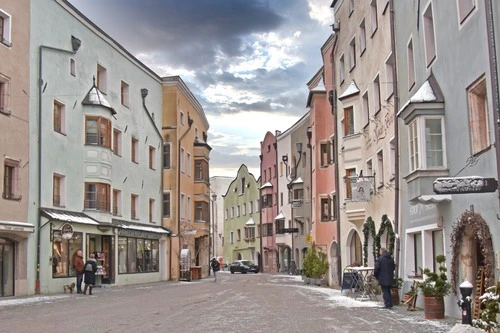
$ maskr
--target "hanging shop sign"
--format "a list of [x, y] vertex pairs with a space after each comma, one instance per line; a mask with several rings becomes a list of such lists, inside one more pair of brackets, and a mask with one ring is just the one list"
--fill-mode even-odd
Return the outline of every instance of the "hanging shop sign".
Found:
[[284, 233], [297, 233], [299, 232], [299, 228], [286, 228], [282, 229]]
[[478, 193], [482, 193], [495, 192], [498, 188], [498, 183], [496, 179], [492, 178], [486, 178], [475, 176], [469, 177], [440, 178], [438, 178], [434, 181], [433, 186], [434, 192], [437, 194], [457, 194]]

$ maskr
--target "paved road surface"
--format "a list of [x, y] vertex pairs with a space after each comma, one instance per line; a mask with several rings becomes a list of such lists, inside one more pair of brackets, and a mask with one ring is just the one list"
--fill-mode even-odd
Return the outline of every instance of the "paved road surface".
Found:
[[299, 278], [283, 275], [257, 274], [232, 274], [221, 272], [216, 283], [211, 279], [177, 283], [169, 282], [121, 287], [96, 288], [93, 296], [73, 294], [0, 301], [0, 332], [66, 332], [119, 333], [134, 332], [260, 332], [287, 333], [298, 332], [305, 333], [322, 332], [448, 332], [458, 320], [451, 318], [438, 321], [423, 320], [423, 311], [409, 312], [402, 306], [389, 310], [379, 308], [380, 304], [373, 302], [360, 302], [341, 295], [339, 291], [324, 287], [306, 286]]

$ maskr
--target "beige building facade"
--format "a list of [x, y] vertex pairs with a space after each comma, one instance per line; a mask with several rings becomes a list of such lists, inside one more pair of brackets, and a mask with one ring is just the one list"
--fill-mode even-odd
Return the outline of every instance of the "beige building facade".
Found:
[[35, 249], [34, 225], [28, 221], [28, 205], [29, 175], [27, 166], [29, 161], [29, 43], [30, 33], [30, 0], [20, 0], [18, 1], [5, 1], [0, 4], [0, 157], [0, 183], [2, 187], [2, 194], [0, 198], [0, 296], [23, 296], [33, 292], [34, 267], [29, 267], [28, 262], [33, 261]]
[[209, 125], [202, 107], [180, 76], [163, 77], [163, 118], [162, 122], [163, 148], [163, 226], [172, 231], [170, 255], [171, 279], [176, 280], [180, 279], [180, 253], [182, 249], [189, 248], [191, 255], [191, 267], [195, 267], [194, 274], [208, 275], [209, 269], [210, 233], [210, 203], [211, 197], [209, 175], [209, 155], [211, 148], [207, 143], [207, 133]]

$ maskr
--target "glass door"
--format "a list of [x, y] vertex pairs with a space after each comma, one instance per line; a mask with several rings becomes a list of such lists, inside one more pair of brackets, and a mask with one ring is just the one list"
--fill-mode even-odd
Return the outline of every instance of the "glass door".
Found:
[[5, 239], [0, 238], [0, 296], [14, 296], [14, 243]]

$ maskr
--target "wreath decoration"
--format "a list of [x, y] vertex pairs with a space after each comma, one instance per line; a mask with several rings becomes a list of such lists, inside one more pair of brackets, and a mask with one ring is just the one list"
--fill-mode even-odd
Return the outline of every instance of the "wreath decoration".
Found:
[[460, 251], [462, 244], [463, 236], [465, 232], [470, 230], [476, 237], [479, 243], [480, 251], [484, 258], [484, 265], [485, 281], [486, 287], [491, 286], [491, 284], [494, 280], [493, 267], [493, 260], [494, 256], [490, 230], [485, 220], [481, 216], [480, 214], [466, 210], [458, 219], [456, 224], [452, 228], [451, 238], [452, 250], [451, 274], [452, 290], [455, 295], [457, 295], [457, 291], [458, 271]]
[[[370, 235], [374, 240], [376, 238], [375, 223], [371, 217], [368, 217], [365, 222], [363, 226], [364, 241], [363, 246], [363, 262], [364, 266], [367, 266], [368, 258], [368, 244]], [[375, 243], [373, 243], [372, 250], [372, 251], [374, 258], [376, 258], [375, 249]]]
[[390, 254], [393, 255], [395, 242], [395, 235], [392, 224], [387, 215], [387, 214], [382, 215], [382, 220], [380, 228], [378, 233], [375, 238], [375, 259], [377, 259], [379, 255], [381, 246], [381, 238], [383, 234], [387, 231], [389, 239], [389, 248], [387, 249]]

